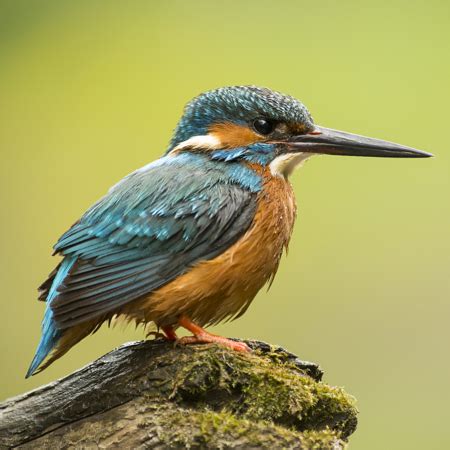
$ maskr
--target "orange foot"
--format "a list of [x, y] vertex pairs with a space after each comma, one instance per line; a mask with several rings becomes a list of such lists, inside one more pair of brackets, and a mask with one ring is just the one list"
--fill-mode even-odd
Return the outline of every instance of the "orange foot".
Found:
[[246, 344], [242, 342], [238, 342], [219, 336], [210, 333], [206, 331], [202, 328], [194, 323], [189, 319], [185, 316], [181, 316], [178, 321], [179, 325], [188, 330], [192, 332], [194, 336], [187, 336], [177, 340], [177, 343], [187, 345], [191, 344], [208, 343], [216, 343], [220, 345], [224, 346], [236, 351], [243, 352], [250, 352], [251, 350]]

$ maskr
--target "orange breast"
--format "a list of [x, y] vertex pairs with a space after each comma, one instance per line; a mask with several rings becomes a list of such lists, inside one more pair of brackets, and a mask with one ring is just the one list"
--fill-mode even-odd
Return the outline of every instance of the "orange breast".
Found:
[[270, 282], [276, 272], [284, 249], [288, 246], [296, 214], [295, 200], [290, 182], [281, 177], [273, 177], [268, 169], [259, 168], [264, 178], [264, 187], [258, 198], [258, 206], [253, 224], [243, 237], [226, 251], [212, 260], [200, 262], [189, 271], [156, 291], [146, 298], [134, 303], [125, 313], [131, 319], [147, 322], [153, 321], [160, 326], [176, 324], [179, 315], [184, 314], [199, 325], [204, 326], [217, 323], [222, 320], [239, 316], [246, 310], [257, 293], [265, 283]]

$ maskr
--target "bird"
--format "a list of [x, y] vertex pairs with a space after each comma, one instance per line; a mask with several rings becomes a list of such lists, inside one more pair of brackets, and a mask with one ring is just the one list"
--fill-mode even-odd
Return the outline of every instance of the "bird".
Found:
[[[316, 125], [306, 106], [294, 97], [266, 88], [250, 85], [222, 87], [202, 93], [186, 105], [167, 148], [160, 158], [131, 173], [116, 184], [71, 227], [63, 234], [54, 246], [54, 253], [63, 258], [39, 289], [39, 299], [46, 302], [40, 341], [26, 377], [42, 371], [85, 337], [95, 332], [105, 323], [118, 320], [156, 328], [155, 333], [181, 345], [214, 343], [239, 352], [251, 351], [245, 343], [212, 334], [205, 328], [226, 320], [233, 320], [244, 314], [260, 289], [273, 281], [283, 254], [288, 247], [296, 216], [296, 202], [289, 178], [293, 171], [311, 157], [319, 154], [356, 156], [421, 158], [434, 156], [427, 152], [390, 142], [335, 130]], [[180, 326], [193, 334], [179, 338], [176, 331]]]

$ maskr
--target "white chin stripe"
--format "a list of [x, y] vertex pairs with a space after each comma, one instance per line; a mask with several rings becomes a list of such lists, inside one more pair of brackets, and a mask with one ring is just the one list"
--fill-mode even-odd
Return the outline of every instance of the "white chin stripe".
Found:
[[181, 150], [187, 148], [203, 148], [207, 150], [221, 149], [221, 141], [215, 136], [211, 134], [206, 135], [202, 135], [194, 136], [182, 142], [175, 147], [172, 151], [177, 152], [175, 151]]
[[309, 158], [315, 154], [312, 153], [289, 153], [276, 157], [270, 164], [270, 169], [273, 176], [278, 176], [287, 177], [294, 171], [296, 167], [300, 166]]

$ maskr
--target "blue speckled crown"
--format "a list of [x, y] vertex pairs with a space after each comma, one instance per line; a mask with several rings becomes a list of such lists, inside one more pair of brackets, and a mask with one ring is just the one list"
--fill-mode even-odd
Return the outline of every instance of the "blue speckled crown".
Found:
[[177, 126], [170, 144], [169, 150], [193, 136], [206, 134], [209, 126], [215, 123], [224, 121], [244, 124], [259, 117], [264, 117], [279, 121], [298, 123], [303, 123], [308, 126], [313, 126], [312, 118], [306, 107], [295, 98], [266, 88], [254, 86], [231, 86], [215, 89], [201, 94], [186, 105], [183, 116]]

